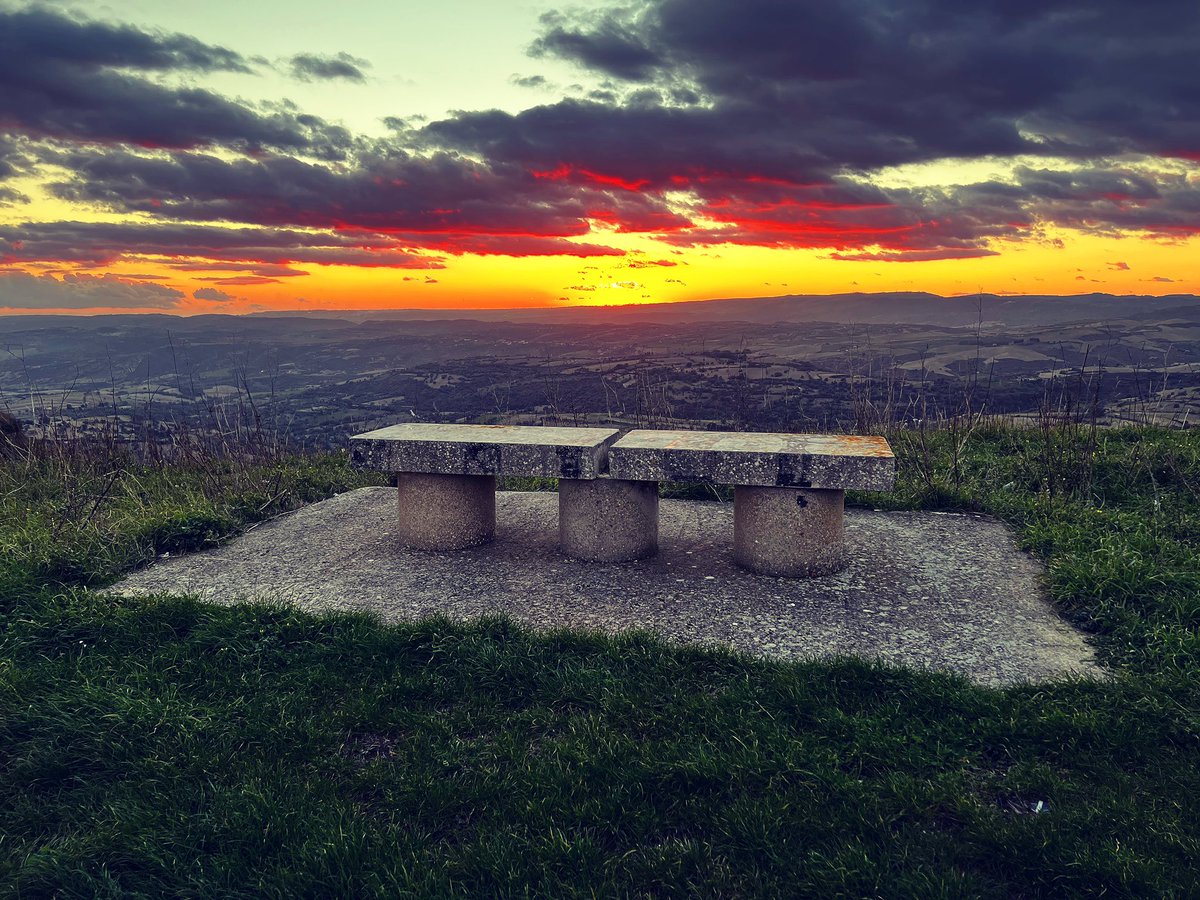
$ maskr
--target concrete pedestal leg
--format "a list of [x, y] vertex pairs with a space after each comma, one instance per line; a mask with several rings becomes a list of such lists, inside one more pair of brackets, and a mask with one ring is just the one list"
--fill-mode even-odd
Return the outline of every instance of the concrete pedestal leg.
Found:
[[455, 550], [486, 543], [493, 539], [495, 530], [495, 501], [496, 481], [495, 476], [400, 473], [398, 477], [399, 541], [405, 548], [425, 550]]
[[560, 549], [567, 555], [584, 560], [606, 562], [628, 561], [655, 555], [658, 547], [658, 484], [651, 481], [631, 481], [602, 478], [589, 480], [564, 478], [559, 481], [559, 527]]
[[847, 566], [843, 527], [844, 490], [738, 486], [735, 490], [734, 531], [735, 559], [738, 564], [760, 574], [794, 577], [814, 577], [836, 573]]

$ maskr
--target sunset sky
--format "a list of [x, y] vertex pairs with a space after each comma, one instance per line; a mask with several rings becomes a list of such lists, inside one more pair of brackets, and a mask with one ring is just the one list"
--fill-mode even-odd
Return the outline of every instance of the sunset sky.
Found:
[[244, 312], [271, 308], [478, 307], [643, 302], [806, 293], [919, 290], [941, 293], [1200, 293], [1200, 5], [1193, 0], [819, 0], [635, 0], [617, 5], [559, 6], [552, 2], [228, 0], [12, 3], [0, 0], [0, 312], [69, 311]]

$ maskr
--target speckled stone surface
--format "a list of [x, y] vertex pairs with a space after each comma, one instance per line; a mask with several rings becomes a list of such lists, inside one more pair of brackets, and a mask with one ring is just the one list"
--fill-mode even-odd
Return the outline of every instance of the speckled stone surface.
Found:
[[578, 559], [605, 562], [620, 562], [645, 558], [656, 554], [658, 546], [659, 502], [657, 482], [630, 482], [603, 477], [590, 480], [565, 479], [559, 480], [559, 547], [566, 554]]
[[597, 477], [603, 470], [607, 446], [620, 434], [617, 429], [593, 428], [405, 423], [354, 436], [351, 440], [352, 462], [359, 467], [388, 472], [410, 472], [455, 475], [500, 475], [588, 479]]
[[759, 574], [789, 577], [822, 577], [841, 571], [847, 562], [844, 534], [844, 492], [839, 490], [739, 486], [735, 489], [734, 508], [734, 556], [739, 565]]
[[410, 549], [438, 550], [462, 549], [491, 541], [494, 535], [496, 476], [442, 475], [419, 473], [402, 473], [397, 476], [397, 515], [393, 522], [398, 541]]
[[837, 575], [803, 581], [754, 575], [736, 566], [732, 554], [732, 505], [664, 500], [660, 505], [660, 548], [657, 556], [637, 562], [608, 564], [573, 560], [557, 552], [557, 497], [551, 493], [498, 493], [497, 541], [473, 549], [440, 553], [400, 550], [396, 541], [394, 490], [366, 487], [264, 524], [218, 550], [169, 559], [133, 574], [113, 589], [121, 593], [187, 592], [222, 603], [255, 596], [294, 602], [312, 610], [369, 609], [392, 621], [440, 612], [460, 619], [500, 612], [537, 628], [651, 629], [670, 641], [729, 645], [755, 653], [787, 658], [856, 655], [958, 672], [982, 684], [1000, 685], [1074, 675], [1104, 677], [1082, 635], [1059, 618], [1044, 597], [1038, 562], [1018, 550], [1006, 527], [986, 517], [929, 513], [882, 513], [852, 509], [844, 516], [850, 566]]
[[895, 461], [890, 446], [884, 437], [869, 436], [646, 430], [633, 430], [608, 448], [609, 474], [619, 479], [700, 482], [739, 485], [800, 487], [835, 489], [891, 490], [894, 481]]

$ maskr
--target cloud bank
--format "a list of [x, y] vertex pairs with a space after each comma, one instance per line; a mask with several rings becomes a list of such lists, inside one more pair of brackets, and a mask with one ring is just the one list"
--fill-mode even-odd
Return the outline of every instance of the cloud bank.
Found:
[[183, 296], [182, 292], [170, 287], [158, 284], [137, 282], [107, 275], [67, 274], [59, 278], [49, 275], [36, 276], [22, 272], [0, 271], [0, 308], [19, 310], [108, 308], [122, 309], [173, 308]]

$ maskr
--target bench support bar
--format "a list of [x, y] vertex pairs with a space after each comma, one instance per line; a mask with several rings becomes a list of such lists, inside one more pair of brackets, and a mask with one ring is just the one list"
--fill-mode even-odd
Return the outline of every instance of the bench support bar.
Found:
[[569, 556], [589, 561], [612, 562], [628, 561], [653, 556], [658, 550], [658, 483], [650, 481], [632, 481], [603, 478], [585, 480], [564, 478], [559, 481], [559, 534], [561, 550]]
[[400, 543], [406, 548], [424, 550], [455, 550], [486, 543], [494, 538], [496, 519], [496, 476], [401, 473], [397, 476], [398, 492], [399, 526], [398, 531]]
[[738, 486], [735, 490], [734, 531], [734, 552], [736, 563], [758, 574], [792, 577], [815, 577], [834, 574], [847, 566], [843, 528], [844, 490]]

